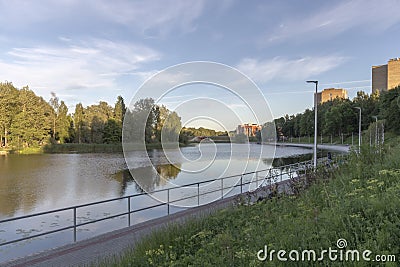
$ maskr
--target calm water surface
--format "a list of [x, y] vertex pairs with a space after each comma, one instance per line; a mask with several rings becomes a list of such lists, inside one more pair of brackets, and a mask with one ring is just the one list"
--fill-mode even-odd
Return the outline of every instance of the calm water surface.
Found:
[[[179, 150], [170, 150], [166, 153], [160, 150], [154, 150], [147, 152], [154, 167], [150, 165], [144, 152], [132, 152], [128, 155], [131, 171], [127, 171], [126, 163], [122, 154], [54, 154], [32, 155], [14, 155], [0, 156], [0, 220], [8, 218], [107, 199], [129, 195], [146, 191], [151, 191], [196, 182], [268, 168], [272, 165], [272, 146], [229, 144], [204, 144], [194, 147], [186, 147]], [[68, 225], [72, 222], [70, 211], [54, 215], [8, 223], [0, 225], [0, 242], [7, 240], [18, 238]], [[71, 231], [66, 231], [44, 238], [40, 238], [20, 244], [0, 247], [0, 262], [71, 242]], [[123, 216], [112, 221], [80, 228], [79, 233], [81, 239], [126, 226], [127, 218]], [[79, 211], [78, 223], [110, 214], [108, 210], [123, 212], [127, 202], [122, 202]], [[283, 158], [311, 154], [311, 149], [289, 147], [277, 147], [275, 157]], [[152, 218], [165, 215], [165, 208], [149, 210], [135, 215], [133, 224]], [[155, 200], [145, 199], [137, 199], [132, 203], [133, 207], [140, 208], [143, 204]], [[132, 173], [139, 185], [132, 177]]]

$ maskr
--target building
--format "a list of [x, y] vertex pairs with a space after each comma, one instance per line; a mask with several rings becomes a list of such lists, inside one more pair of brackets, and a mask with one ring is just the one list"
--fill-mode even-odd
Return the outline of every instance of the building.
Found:
[[237, 127], [236, 134], [244, 134], [249, 137], [251, 137], [255, 136], [258, 131], [261, 131], [262, 127], [261, 125], [255, 124], [244, 124], [242, 125], [238, 125]]
[[347, 90], [340, 88], [328, 88], [326, 89], [325, 89], [321, 92], [317, 93], [317, 102], [320, 104], [327, 102], [327, 101], [331, 101], [337, 98], [342, 99], [347, 99], [348, 97]]
[[394, 88], [400, 85], [400, 58], [395, 58], [389, 60], [387, 64], [384, 65], [372, 66], [372, 93], [379, 91], [386, 91]]

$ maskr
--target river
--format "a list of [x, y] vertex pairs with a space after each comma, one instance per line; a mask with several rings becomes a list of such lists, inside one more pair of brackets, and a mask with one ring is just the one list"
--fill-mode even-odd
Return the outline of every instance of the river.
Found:
[[[309, 158], [312, 150], [304, 148], [288, 147], [277, 147], [274, 154], [273, 146], [252, 144], [204, 144], [191, 147], [185, 147], [178, 150], [169, 150], [167, 154], [160, 150], [149, 150], [148, 154], [141, 152], [132, 152], [128, 155], [131, 172], [127, 170], [126, 162], [123, 154], [60, 154], [14, 155], [0, 156], [0, 219], [15, 217], [107, 199], [125, 196], [145, 191], [149, 192], [170, 187], [263, 169], [268, 169], [272, 165], [288, 163], [298, 160], [302, 154], [303, 159]], [[25, 220], [0, 225], [0, 242], [25, 236], [71, 222], [71, 218], [61, 223], [61, 218], [66, 217], [70, 218], [70, 214], [60, 214], [51, 219], [47, 218]], [[52, 247], [71, 242], [71, 233], [59, 233], [56, 238], [44, 238], [18, 245], [9, 245], [0, 247], [0, 262]], [[109, 223], [102, 227], [88, 227], [80, 229], [82, 239], [123, 226], [113, 223], [111, 229]], [[89, 217], [95, 213], [107, 213], [97, 206], [97, 210], [83, 211], [80, 218]], [[149, 218], [144, 216], [137, 216], [137, 223]], [[158, 214], [156, 210], [147, 216]], [[146, 157], [150, 159], [151, 165]]]

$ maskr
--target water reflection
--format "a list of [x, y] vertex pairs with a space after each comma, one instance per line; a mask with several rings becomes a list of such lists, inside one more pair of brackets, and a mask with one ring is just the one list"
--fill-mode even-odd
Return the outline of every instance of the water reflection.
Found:
[[181, 164], [177, 163], [175, 164], [167, 164], [159, 165], [155, 167], [142, 167], [134, 169], [130, 172], [130, 171], [126, 169], [115, 174], [113, 178], [121, 183], [121, 187], [120, 196], [128, 195], [127, 188], [132, 185], [135, 187], [134, 191], [141, 193], [154, 191], [156, 188], [165, 186], [168, 180], [175, 179], [181, 171]]
[[[277, 167], [286, 165], [293, 164], [304, 161], [311, 160], [313, 155], [310, 153], [308, 154], [306, 154], [288, 157], [279, 158], [275, 158], [272, 165], [273, 167]], [[270, 161], [270, 159], [263, 159], [263, 161]]]

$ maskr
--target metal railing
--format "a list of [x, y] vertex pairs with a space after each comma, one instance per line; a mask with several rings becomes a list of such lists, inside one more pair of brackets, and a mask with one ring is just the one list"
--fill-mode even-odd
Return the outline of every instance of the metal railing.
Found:
[[[56, 233], [68, 230], [72, 230], [73, 234], [73, 242], [77, 241], [78, 228], [86, 225], [93, 224], [103, 221], [112, 219], [123, 216], [127, 216], [127, 227], [132, 225], [131, 215], [143, 211], [163, 206], [166, 206], [166, 211], [167, 215], [171, 214], [170, 207], [179, 202], [190, 199], [197, 199], [197, 206], [201, 206], [201, 197], [213, 193], [220, 192], [221, 194], [218, 199], [222, 199], [236, 188], [240, 187], [240, 193], [244, 193], [244, 190], [248, 184], [246, 192], [250, 191], [251, 185], [255, 185], [255, 189], [271, 183], [270, 181], [277, 182], [296, 177], [303, 174], [308, 170], [313, 169], [311, 160], [308, 161], [260, 170], [229, 176], [192, 183], [153, 191], [151, 193], [166, 193], [166, 201], [152, 205], [136, 209], [132, 209], [131, 201], [135, 198], [149, 195], [146, 193], [139, 193], [127, 196], [115, 198], [79, 205], [63, 208], [27, 215], [0, 220], [0, 226], [5, 223], [19, 221], [24, 219], [33, 218], [46, 215], [69, 211], [71, 212], [72, 224], [70, 225], [51, 230], [6, 241], [0, 243], [0, 247], [11, 244]], [[91, 207], [102, 204], [113, 202], [127, 200], [126, 211], [96, 219], [92, 219], [84, 222], [78, 222], [78, 211], [86, 207]], [[195, 195], [184, 196], [177, 199], [171, 199], [171, 191], [184, 188], [198, 189]], [[201, 186], [205, 184], [216, 183], [220, 180], [220, 185], [216, 189], [201, 191]], [[238, 179], [230, 186], [226, 186], [228, 179]], [[245, 178], [252, 175], [250, 180]]]

